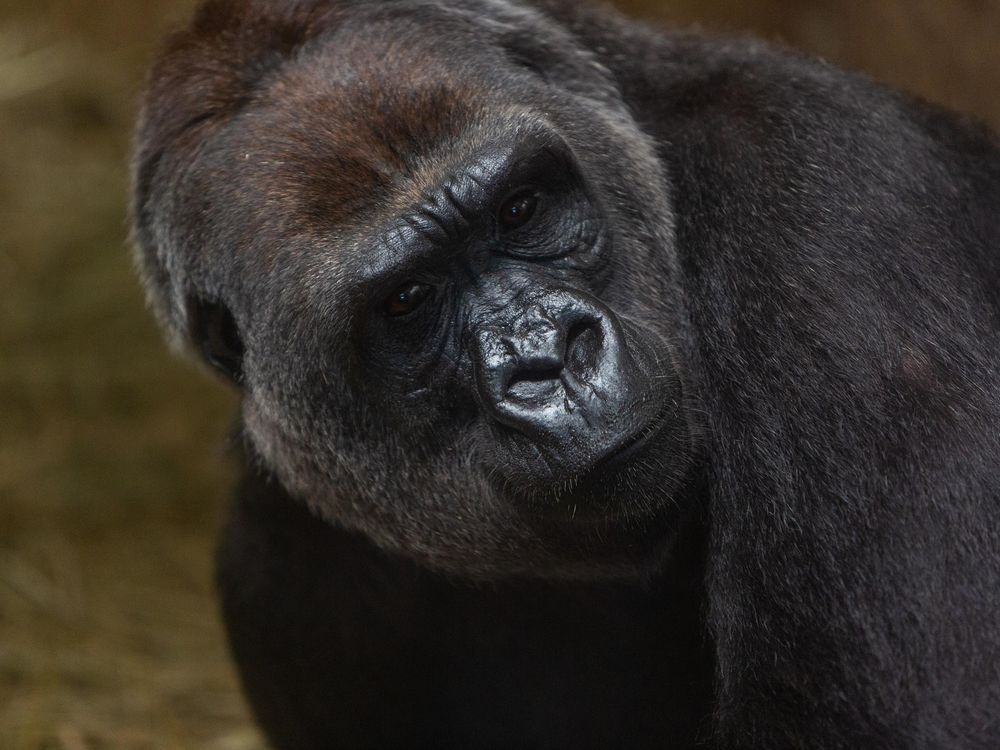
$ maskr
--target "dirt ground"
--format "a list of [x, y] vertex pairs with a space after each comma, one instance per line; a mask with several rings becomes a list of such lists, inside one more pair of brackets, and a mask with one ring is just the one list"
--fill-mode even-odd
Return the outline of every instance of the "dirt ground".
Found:
[[[130, 265], [126, 237], [127, 153], [137, 91], [159, 38], [188, 14], [195, 0], [0, 0], [0, 748], [7, 750], [115, 748], [202, 748], [232, 750], [262, 748], [237, 688], [220, 629], [211, 586], [211, 549], [233, 477], [223, 446], [237, 400], [226, 387], [166, 351], [145, 308]], [[776, 0], [633, 1], [622, 4], [648, 15], [732, 29], [755, 29], [1000, 123], [1000, 0], [888, 0], [870, 3]]]
[[163, 29], [184, 16], [192, 3], [152, 4], [130, 1], [4, 2], [0, 16], [0, 747], [11, 750], [42, 748], [210, 748], [244, 750], [261, 746], [247, 718], [224, 648], [211, 595], [211, 543], [229, 483], [222, 447], [235, 400], [223, 387], [167, 354], [144, 307], [126, 249], [127, 152], [135, 99], [147, 61]]

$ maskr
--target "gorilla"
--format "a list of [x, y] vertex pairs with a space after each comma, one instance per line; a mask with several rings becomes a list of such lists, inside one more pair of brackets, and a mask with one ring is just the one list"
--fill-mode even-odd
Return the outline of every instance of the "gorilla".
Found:
[[575, 0], [208, 0], [164, 52], [148, 82], [134, 157], [133, 201], [138, 263], [154, 310], [173, 344], [192, 350], [241, 390], [245, 476], [219, 548], [218, 577], [230, 643], [255, 715], [276, 748], [1000, 748], [1000, 141], [981, 125], [832, 66], [758, 42], [652, 28]]

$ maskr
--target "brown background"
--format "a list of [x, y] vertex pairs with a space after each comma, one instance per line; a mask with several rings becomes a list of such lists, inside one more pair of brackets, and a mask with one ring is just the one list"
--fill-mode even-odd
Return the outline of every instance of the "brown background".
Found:
[[[158, 39], [191, 10], [193, 0], [0, 0], [0, 748], [204, 748], [246, 750], [261, 746], [242, 705], [219, 631], [211, 592], [210, 563], [212, 541], [231, 479], [221, 445], [236, 403], [227, 389], [166, 352], [143, 306], [126, 251], [126, 160], [137, 91]], [[632, 13], [714, 29], [758, 32], [1000, 124], [1000, 0], [853, 0], [621, 1]]]

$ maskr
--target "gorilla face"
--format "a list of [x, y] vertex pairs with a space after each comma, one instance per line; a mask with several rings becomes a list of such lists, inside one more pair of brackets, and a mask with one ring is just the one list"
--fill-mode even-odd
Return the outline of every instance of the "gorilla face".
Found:
[[[526, 45], [545, 21], [523, 10], [485, 22], [466, 8], [411, 5], [411, 12], [361, 12], [309, 42], [258, 79], [235, 113], [196, 119], [159, 155], [147, 203], [161, 263], [146, 272], [152, 284], [166, 276], [161, 303], [208, 359], [242, 384], [246, 433], [267, 467], [321, 516], [446, 571], [473, 576], [525, 573], [585, 577], [633, 574], [663, 553], [676, 526], [696, 448], [679, 361], [684, 313], [677, 277], [667, 180], [650, 145], [621, 104], [608, 74], [554, 25], [538, 50]], [[430, 28], [451, 26], [447, 44]]]

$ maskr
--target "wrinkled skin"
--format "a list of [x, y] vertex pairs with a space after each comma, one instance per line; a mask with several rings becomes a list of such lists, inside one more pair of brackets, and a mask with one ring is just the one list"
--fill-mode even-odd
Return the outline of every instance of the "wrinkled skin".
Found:
[[248, 697], [278, 747], [988, 747], [1000, 744], [1000, 508], [997, 283], [1000, 272], [1000, 148], [986, 130], [862, 79], [754, 42], [720, 42], [633, 25], [609, 12], [559, 0], [213, 1], [172, 42], [152, 74], [139, 131], [134, 184], [138, 256], [153, 306], [175, 343], [188, 345], [242, 390], [248, 472], [219, 554], [224, 610]]

